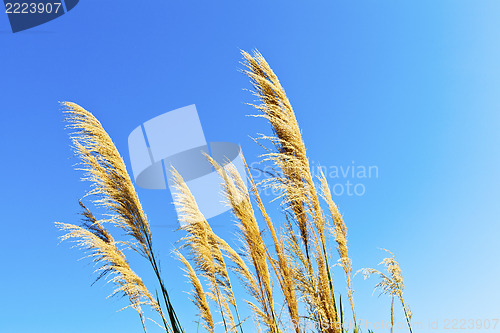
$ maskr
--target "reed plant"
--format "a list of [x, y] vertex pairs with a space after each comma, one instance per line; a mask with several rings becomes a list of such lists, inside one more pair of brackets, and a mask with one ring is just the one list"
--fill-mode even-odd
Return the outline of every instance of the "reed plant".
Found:
[[[347, 226], [333, 199], [325, 175], [315, 179], [310, 168], [305, 146], [293, 108], [277, 77], [261, 54], [242, 52], [244, 72], [251, 81], [257, 103], [249, 104], [258, 111], [254, 116], [264, 118], [271, 126], [273, 135], [261, 135], [255, 139], [265, 150], [260, 160], [271, 165], [273, 170], [266, 179], [256, 184], [247, 166], [246, 180], [230, 162], [220, 164], [206, 156], [220, 176], [223, 193], [237, 223], [237, 233], [241, 246], [236, 248], [216, 234], [200, 210], [193, 195], [179, 173], [174, 168], [170, 170], [175, 187], [174, 202], [177, 208], [182, 234], [175, 255], [183, 265], [188, 280], [192, 286], [191, 299], [198, 310], [201, 327], [208, 332], [269, 332], [273, 333], [304, 332], [347, 333], [341, 295], [337, 303], [333, 268], [337, 266], [341, 267], [347, 286], [346, 294], [354, 324], [354, 332], [361, 332], [357, 324], [354, 297], [352, 260], [349, 255]], [[107, 211], [100, 220], [82, 203], [84, 220], [81, 226], [62, 223], [56, 224], [64, 233], [62, 240], [72, 239], [81, 247], [89, 251], [90, 256], [97, 265], [98, 278], [107, 276], [115, 286], [114, 294], [121, 293], [127, 296], [131, 307], [138, 312], [145, 332], [146, 322], [142, 307], [147, 306], [157, 313], [166, 332], [184, 332], [168, 294], [153, 246], [150, 227], [124, 163], [111, 139], [94, 116], [76, 104], [64, 103], [74, 149], [81, 161], [80, 168], [93, 186], [87, 194], [94, 206], [103, 208]], [[375, 269], [364, 269], [365, 275], [378, 274], [383, 280], [375, 287], [400, 300], [411, 332], [411, 314], [403, 298], [403, 281], [400, 266], [392, 256], [382, 261], [389, 273], [385, 275]], [[157, 279], [162, 300], [150, 292], [137, 274], [131, 268], [125, 254], [128, 249], [136, 250], [148, 261]], [[279, 201], [285, 213], [280, 217], [270, 217], [260, 193], [263, 188], [270, 188], [279, 193], [274, 199]], [[251, 329], [240, 316], [239, 308], [245, 304], [253, 313], [255, 326]], [[247, 292], [245, 303], [241, 305], [233, 284], [239, 282]], [[126, 235], [123, 240], [117, 241], [110, 234], [120, 228]]]
[[403, 296], [404, 282], [401, 269], [398, 262], [396, 261], [395, 256], [390, 250], [382, 249], [391, 255], [390, 257], [384, 258], [380, 264], [385, 266], [387, 274], [385, 274], [376, 269], [370, 268], [365, 268], [360, 270], [364, 275], [365, 279], [369, 278], [372, 275], [379, 275], [380, 281], [375, 288], [380, 290], [380, 294], [390, 295], [392, 299], [391, 302], [391, 332], [394, 325], [394, 299], [397, 298], [401, 303], [410, 332], [412, 332], [412, 328], [411, 321], [412, 313], [405, 301]]
[[[91, 189], [86, 195], [96, 207], [100, 207], [106, 211], [102, 219], [97, 219], [82, 203], [84, 220], [82, 226], [58, 223], [55, 225], [65, 232], [61, 240], [72, 239], [83, 248], [90, 250], [95, 262], [98, 266], [97, 272], [101, 273], [98, 278], [115, 274], [109, 281], [117, 285], [117, 291], [123, 291], [130, 297], [129, 291], [138, 297], [131, 297], [131, 304], [141, 314], [140, 306], [145, 304], [151, 306], [160, 316], [166, 331], [174, 333], [183, 332], [160, 273], [160, 268], [154, 251], [150, 226], [126, 168], [125, 164], [116, 147], [98, 120], [88, 111], [73, 103], [65, 102], [63, 106], [68, 128], [71, 132], [70, 136], [75, 154], [81, 160], [76, 169], [83, 171], [84, 175], [83, 180], [91, 182]], [[148, 261], [158, 281], [164, 305], [166, 311], [163, 311], [158, 297], [154, 299], [144, 285], [131, 270], [122, 251], [118, 250], [118, 245], [135, 250]], [[107, 224], [122, 230], [126, 235], [126, 239], [116, 243], [107, 228]], [[142, 298], [148, 299], [146, 304], [138, 300]], [[122, 258], [124, 262], [115, 262], [116, 258]], [[141, 286], [134, 291], [133, 286]]]

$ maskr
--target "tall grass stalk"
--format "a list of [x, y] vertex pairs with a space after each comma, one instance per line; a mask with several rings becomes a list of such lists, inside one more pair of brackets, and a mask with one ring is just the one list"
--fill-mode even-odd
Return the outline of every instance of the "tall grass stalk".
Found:
[[[163, 311], [159, 307], [166, 331], [175, 333], [183, 332], [176, 314], [171, 303], [168, 293], [160, 273], [158, 261], [153, 250], [153, 243], [149, 223], [145, 214], [123, 160], [111, 139], [100, 123], [91, 113], [74, 103], [64, 102], [64, 106], [68, 128], [72, 131], [70, 136], [75, 153], [81, 160], [78, 169], [86, 173], [83, 179], [91, 182], [93, 188], [85, 195], [91, 197], [94, 204], [105, 209], [109, 216], [107, 220], [116, 227], [124, 231], [128, 238], [124, 243], [138, 252], [149, 262], [158, 280], [169, 320], [168, 324]], [[92, 228], [92, 224], [86, 228]]]

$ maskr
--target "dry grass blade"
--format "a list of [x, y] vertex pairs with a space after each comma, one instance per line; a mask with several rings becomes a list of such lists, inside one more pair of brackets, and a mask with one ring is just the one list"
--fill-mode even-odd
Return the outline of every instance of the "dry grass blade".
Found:
[[251, 104], [262, 113], [256, 116], [264, 117], [271, 125], [274, 133], [274, 137], [264, 136], [260, 138], [272, 141], [277, 151], [263, 155], [273, 162], [284, 175], [275, 177], [274, 186], [285, 193], [284, 203], [289, 207], [294, 214], [305, 246], [306, 254], [308, 254], [308, 231], [307, 214], [311, 212], [321, 235], [324, 230], [322, 226], [322, 214], [310, 169], [305, 146], [295, 114], [286, 94], [277, 77], [260, 53], [255, 52], [253, 56], [245, 52], [241, 52], [246, 60], [245, 66], [249, 69], [244, 73], [251, 79], [256, 95], [261, 101], [260, 105]]
[[82, 162], [82, 169], [86, 174], [86, 180], [93, 182], [93, 190], [87, 195], [97, 195], [100, 199], [93, 201], [115, 213], [112, 220], [117, 225], [135, 238], [140, 253], [147, 257], [151, 256], [150, 249], [151, 236], [149, 224], [133, 185], [124, 162], [111, 139], [97, 119], [89, 112], [74, 103], [65, 102], [68, 126], [73, 131], [71, 137], [75, 152], [80, 158]]
[[246, 61], [245, 65], [248, 70], [244, 72], [251, 80], [255, 90], [255, 94], [261, 101], [261, 105], [251, 105], [263, 113], [259, 115], [269, 121], [273, 129], [274, 137], [261, 136], [261, 138], [270, 140], [276, 148], [276, 153], [270, 152], [264, 156], [269, 159], [283, 172], [283, 177], [276, 177], [273, 184], [275, 188], [284, 192], [284, 202], [294, 214], [298, 225], [307, 256], [309, 257], [309, 243], [307, 218], [308, 190], [304, 181], [305, 171], [308, 167], [306, 151], [292, 107], [278, 79], [265, 60], [259, 53], [250, 54], [242, 52]]
[[175, 188], [174, 197], [174, 202], [179, 213], [179, 219], [181, 223], [181, 228], [188, 234], [180, 240], [184, 242], [183, 246], [189, 249], [190, 255], [196, 263], [196, 267], [208, 281], [210, 286], [210, 291], [207, 295], [217, 303], [220, 311], [226, 332], [236, 332], [233, 315], [228, 305], [233, 305], [239, 320], [236, 302], [227, 270], [224, 258], [218, 244], [218, 238], [214, 233], [197, 205], [194, 197], [178, 172], [173, 167], [171, 173]]
[[[94, 195], [98, 197], [93, 202], [111, 212], [111, 221], [135, 240], [127, 242], [149, 261], [159, 282], [169, 318], [173, 333], [183, 332], [171, 303], [166, 289], [160, 275], [160, 269], [154, 254], [149, 223], [145, 214], [123, 160], [111, 139], [97, 119], [88, 111], [76, 104], [64, 101], [66, 119], [69, 123], [68, 127], [72, 130], [71, 137], [75, 153], [81, 160], [81, 170], [85, 172], [86, 179], [92, 183], [93, 189], [86, 195]], [[166, 331], [170, 330], [164, 321]]]
[[298, 306], [298, 302], [294, 286], [294, 275], [284, 242], [279, 240], [272, 222], [271, 219], [267, 213], [256, 185], [245, 161], [243, 158], [243, 161], [246, 167], [251, 185], [251, 189], [257, 202], [260, 211], [266, 222], [267, 226], [271, 233], [276, 254], [278, 258], [276, 265], [268, 252], [269, 260], [278, 279], [287, 307], [290, 318], [293, 328], [297, 333], [301, 332], [301, 326]]
[[56, 223], [58, 228], [66, 233], [60, 237], [62, 241], [72, 239], [76, 242], [77, 246], [89, 252], [89, 256], [98, 267], [95, 272], [99, 274], [97, 278], [109, 277], [109, 282], [113, 283], [116, 287], [112, 295], [123, 294], [129, 298], [130, 306], [138, 312], [145, 330], [144, 316], [141, 307], [143, 305], [147, 305], [162, 315], [159, 305], [148, 290], [139, 276], [130, 267], [123, 252], [119, 249], [118, 244], [109, 233], [84, 205], [80, 203], [84, 210], [83, 214], [85, 218], [82, 227], [70, 224], [60, 223]]
[[262, 321], [272, 332], [276, 332], [276, 324], [274, 320], [265, 310], [267, 307], [267, 301], [264, 293], [259, 284], [257, 279], [248, 266], [243, 258], [225, 241], [219, 238], [218, 240], [219, 244], [234, 265], [231, 269], [236, 273], [248, 293], [256, 300], [257, 304], [254, 303], [247, 300], [246, 302], [250, 307], [254, 313], [257, 319]]
[[[264, 155], [266, 159], [272, 161], [276, 168], [282, 173], [271, 179], [273, 188], [282, 191], [283, 203], [292, 216], [299, 230], [300, 239], [304, 247], [306, 261], [298, 260], [305, 265], [296, 270], [300, 275], [300, 280], [310, 285], [303, 291], [314, 292], [305, 296], [322, 309], [317, 314], [325, 317], [321, 321], [328, 321], [329, 325], [335, 327], [338, 320], [333, 289], [332, 276], [330, 272], [326, 247], [325, 230], [326, 223], [309, 166], [304, 142], [293, 109], [279, 80], [261, 54], [256, 52], [252, 55], [242, 52], [247, 70], [244, 73], [251, 79], [256, 96], [260, 99], [261, 104], [253, 106], [262, 113], [257, 115], [268, 120], [272, 127], [275, 136], [261, 136], [261, 139], [270, 140], [275, 147], [275, 151]], [[317, 280], [313, 278], [313, 258], [317, 272]], [[294, 246], [294, 252], [298, 255], [299, 247]], [[314, 254], [311, 256], [311, 246], [314, 246]], [[292, 234], [294, 229], [289, 229]], [[313, 285], [317, 281], [318, 285]]]
[[[252, 208], [249, 204], [248, 191], [238, 191], [234, 181], [227, 184], [231, 186], [232, 200], [238, 214], [246, 224], [247, 228], [242, 226], [242, 231], [249, 242], [254, 241], [251, 246], [247, 246], [248, 253], [256, 272], [255, 276], [251, 271], [243, 258], [224, 241], [214, 234], [198, 207], [194, 198], [179, 174], [173, 169], [172, 174], [176, 189], [174, 199], [184, 230], [189, 234], [182, 239], [189, 248], [199, 270], [204, 272], [213, 285], [213, 273], [219, 265], [223, 280], [230, 281], [224, 266], [216, 263], [224, 263], [220, 247], [234, 264], [233, 270], [241, 280], [249, 292], [257, 301], [258, 306], [250, 302], [247, 302], [259, 318], [274, 332], [279, 332], [274, 316], [271, 281], [266, 261], [265, 247], [261, 238], [258, 227], [254, 218], [248, 225], [249, 216], [243, 218], [242, 214], [249, 214], [253, 215], [253, 211], [247, 211]], [[227, 284], [229, 304], [236, 304], [230, 284]], [[223, 299], [219, 300], [213, 295], [214, 300], [220, 303], [219, 307], [224, 308]], [[238, 184], [241, 190], [242, 182], [240, 178]], [[238, 206], [244, 201], [245, 206]], [[211, 160], [219, 170], [215, 162]], [[241, 209], [247, 209], [245, 213]], [[222, 314], [226, 312], [221, 309]]]
[[356, 320], [353, 295], [354, 292], [352, 286], [352, 264], [348, 254], [347, 237], [348, 235], [347, 228], [339, 211], [331, 196], [331, 192], [324, 174], [321, 172], [320, 180], [322, 185], [322, 194], [328, 206], [333, 222], [333, 229], [331, 230], [337, 244], [337, 249], [340, 259], [339, 258], [340, 265], [343, 269], [346, 277], [347, 285], [347, 292], [355, 325], [356, 325]]
[[268, 327], [271, 332], [279, 332], [279, 327], [278, 320], [274, 311], [274, 303], [271, 277], [267, 262], [267, 249], [261, 236], [261, 233], [259, 228], [245, 183], [234, 166], [229, 163], [223, 168], [208, 156], [207, 157], [224, 181], [223, 186], [225, 197], [239, 223], [238, 224], [241, 233], [245, 251], [248, 255], [255, 270], [257, 281], [259, 287], [260, 297], [263, 301], [260, 308], [261, 314], [261, 318], [264, 314], [264, 322]]
[[215, 327], [209, 305], [207, 301], [206, 296], [201, 283], [192, 267], [186, 259], [180, 252], [176, 252], [177, 257], [182, 261], [186, 268], [185, 271], [188, 275], [188, 277], [194, 289], [191, 295], [193, 296], [192, 301], [197, 307], [199, 311], [200, 315], [204, 321], [203, 325], [207, 331], [213, 333], [215, 328]]

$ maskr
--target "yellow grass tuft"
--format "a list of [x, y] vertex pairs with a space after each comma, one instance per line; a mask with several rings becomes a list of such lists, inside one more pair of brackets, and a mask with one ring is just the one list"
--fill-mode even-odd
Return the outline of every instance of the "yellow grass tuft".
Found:
[[116, 242], [111, 235], [83, 204], [84, 203], [80, 203], [84, 210], [83, 214], [85, 218], [83, 227], [73, 225], [64, 223], [55, 223], [60, 230], [67, 232], [59, 238], [63, 241], [72, 239], [76, 242], [77, 246], [89, 252], [89, 256], [98, 267], [95, 272], [99, 274], [97, 279], [105, 277], [110, 277], [109, 282], [114, 284], [115, 288], [112, 295], [123, 294], [129, 297], [130, 305], [139, 313], [144, 330], [145, 330], [144, 314], [140, 306], [147, 305], [162, 315], [160, 307], [146, 287], [140, 277], [131, 269], [125, 256], [118, 246], [120, 242]]
[[214, 233], [203, 215], [199, 209], [192, 194], [180, 175], [173, 167], [171, 171], [176, 191], [174, 194], [174, 202], [179, 213], [179, 217], [183, 230], [187, 232], [187, 236], [181, 239], [184, 243], [184, 247], [188, 248], [191, 256], [195, 262], [198, 270], [209, 282], [210, 288], [209, 298], [215, 301], [218, 305], [219, 309], [226, 332], [236, 332], [236, 326], [229, 305], [234, 306], [239, 322], [239, 316], [237, 312], [236, 302], [224, 258], [218, 244], [219, 244], [218, 238]]
[[215, 326], [213, 320], [209, 305], [207, 301], [206, 296], [201, 283], [196, 274], [194, 270], [187, 260], [181, 253], [177, 251], [176, 254], [179, 259], [186, 267], [185, 271], [194, 289], [194, 290], [191, 294], [193, 297], [192, 301], [196, 305], [199, 310], [199, 312], [205, 323], [203, 325], [208, 332], [214, 333]]
[[182, 332], [178, 319], [172, 306], [166, 289], [160, 274], [160, 269], [154, 253], [149, 223], [145, 214], [123, 160], [113, 142], [100, 123], [91, 113], [75, 103], [64, 102], [66, 121], [69, 123], [67, 127], [72, 131], [70, 135], [75, 153], [82, 160], [78, 169], [86, 173], [83, 179], [92, 182], [92, 188], [85, 196], [92, 196], [94, 204], [107, 210], [110, 222], [125, 231], [129, 238], [126, 243], [135, 249], [149, 261], [160, 285], [160, 289], [164, 300], [169, 319], [170, 325], [167, 323], [160, 307], [158, 307], [166, 331], [175, 333]]
[[264, 322], [268, 327], [271, 332], [279, 332], [278, 321], [274, 309], [274, 302], [271, 278], [267, 261], [267, 249], [261, 236], [261, 232], [255, 216], [248, 191], [243, 180], [236, 169], [232, 164], [227, 164], [224, 169], [212, 159], [208, 157], [211, 162], [224, 181], [223, 188], [226, 199], [238, 221], [238, 226], [240, 230], [244, 246], [245, 252], [250, 260], [255, 272], [259, 293], [260, 306], [259, 312]]
[[298, 227], [300, 238], [305, 256], [301, 255], [302, 249], [294, 235], [293, 227], [288, 228], [288, 243], [295, 257], [295, 273], [299, 287], [311, 309], [311, 314], [319, 325], [327, 327], [326, 332], [338, 332], [336, 323], [339, 319], [336, 307], [333, 286], [332, 282], [333, 278], [329, 267], [325, 233], [326, 223], [310, 169], [304, 142], [292, 107], [277, 77], [261, 54], [255, 51], [253, 55], [242, 51], [247, 69], [244, 73], [251, 79], [255, 92], [261, 103], [257, 105], [251, 104], [261, 113], [256, 116], [265, 118], [272, 126], [274, 136], [261, 136], [260, 138], [271, 142], [275, 149], [264, 155], [265, 159], [271, 161], [275, 166], [277, 173], [271, 180], [270, 186], [275, 190], [281, 191], [282, 203], [290, 213], [290, 217]]
[[[403, 308], [410, 332], [412, 331], [410, 322], [412, 315], [412, 313], [405, 302], [403, 297], [404, 281], [399, 264], [396, 260], [394, 254], [388, 250], [382, 249], [391, 255], [391, 257], [385, 258], [383, 260], [380, 264], [384, 265], [388, 273], [387, 275], [373, 268], [367, 268], [360, 270], [364, 275], [365, 279], [369, 278], [372, 274], [378, 275], [382, 280], [377, 284], [375, 288], [380, 290], [382, 294], [386, 294], [399, 299]], [[391, 319], [393, 315], [393, 309], [391, 305]]]
[[139, 252], [148, 258], [152, 256], [151, 245], [151, 234], [149, 224], [126, 168], [125, 164], [115, 145], [98, 120], [88, 111], [76, 104], [64, 101], [66, 119], [69, 124], [68, 128], [72, 131], [71, 138], [76, 155], [81, 159], [81, 165], [79, 169], [85, 172], [85, 180], [92, 182], [93, 188], [87, 195], [95, 195], [99, 199], [93, 200], [96, 204], [104, 207], [113, 213], [112, 222], [124, 230], [136, 240]]
[[326, 178], [322, 172], [320, 179], [322, 187], [322, 194], [328, 206], [333, 222], [333, 228], [330, 228], [337, 244], [337, 251], [339, 255], [339, 262], [345, 273], [347, 284], [347, 294], [350, 302], [354, 323], [356, 323], [355, 309], [354, 305], [352, 281], [352, 263], [348, 253], [347, 238], [348, 234], [346, 225], [337, 207], [332, 198], [331, 193]]
[[[179, 173], [173, 168], [174, 199], [184, 235], [176, 255], [183, 264], [192, 289], [191, 300], [199, 311], [200, 321], [207, 332], [214, 333], [222, 322], [224, 332], [244, 332], [231, 279], [235, 275], [251, 297], [245, 302], [253, 312], [255, 325], [252, 331], [273, 333], [292, 332], [344, 333], [348, 331], [342, 326], [344, 318], [343, 309], [336, 307], [333, 268], [338, 265], [343, 271], [347, 284], [347, 292], [354, 321], [354, 333], [359, 332], [355, 314], [352, 261], [349, 255], [347, 226], [333, 199], [325, 175], [320, 176], [318, 189], [313, 178], [300, 129], [291, 104], [277, 77], [261, 54], [242, 52], [246, 74], [251, 80], [259, 104], [251, 104], [260, 112], [255, 116], [265, 118], [272, 127], [273, 136], [262, 135], [258, 138], [271, 144], [262, 158], [273, 165], [271, 177], [256, 184], [247, 167], [250, 187], [229, 161], [222, 166], [206, 156], [223, 180], [222, 187], [226, 201], [237, 221], [238, 233], [242, 246], [238, 251], [217, 235], [201, 212], [194, 197]], [[85, 221], [82, 227], [61, 223], [56, 226], [66, 232], [61, 238], [75, 240], [80, 247], [90, 251], [90, 256], [99, 266], [97, 272], [115, 285], [114, 294], [119, 293], [129, 296], [130, 306], [139, 313], [145, 331], [143, 306], [149, 306], [161, 316], [166, 332], [184, 333], [168, 297], [153, 250], [150, 227], [124, 163], [111, 139], [91, 113], [73, 103], [65, 103], [74, 151], [81, 159], [81, 169], [94, 187], [88, 194], [95, 198], [94, 203], [111, 213], [108, 220], [97, 220], [83, 204]], [[391, 318], [392, 323], [394, 298], [400, 299], [411, 332], [411, 313], [403, 298], [404, 283], [400, 267], [393, 254], [387, 250], [392, 256], [381, 261], [388, 273], [364, 268], [365, 278], [375, 273], [382, 278], [376, 287], [392, 297]], [[119, 244], [134, 248], [149, 261], [157, 277], [167, 310], [164, 316], [158, 296], [154, 299], [139, 277], [131, 268]], [[267, 212], [259, 192], [263, 186], [278, 191], [285, 218], [276, 225]], [[115, 241], [107, 229], [102, 226], [105, 221], [125, 231], [129, 238], [122, 242]], [[337, 265], [330, 265], [330, 235], [335, 240]], [[320, 206], [320, 196], [326, 204], [329, 214]], [[258, 215], [265, 221], [259, 225]], [[257, 206], [255, 210], [251, 198]]]

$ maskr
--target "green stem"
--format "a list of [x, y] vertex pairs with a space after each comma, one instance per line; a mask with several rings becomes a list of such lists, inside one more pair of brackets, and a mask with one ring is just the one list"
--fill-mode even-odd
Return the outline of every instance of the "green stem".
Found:
[[[177, 316], [174, 310], [172, 305], [167, 291], [161, 278], [158, 266], [154, 257], [150, 238], [146, 238], [147, 243], [149, 251], [148, 258], [152, 266], [160, 286], [169, 317], [171, 324], [173, 333], [184, 333]], [[170, 331], [166, 325], [167, 332]]]
[[[238, 325], [240, 329], [240, 332], [243, 333], [242, 325], [238, 310], [236, 303], [235, 304], [234, 306], [238, 322]], [[233, 294], [233, 298], [234, 300], [234, 296]]]

